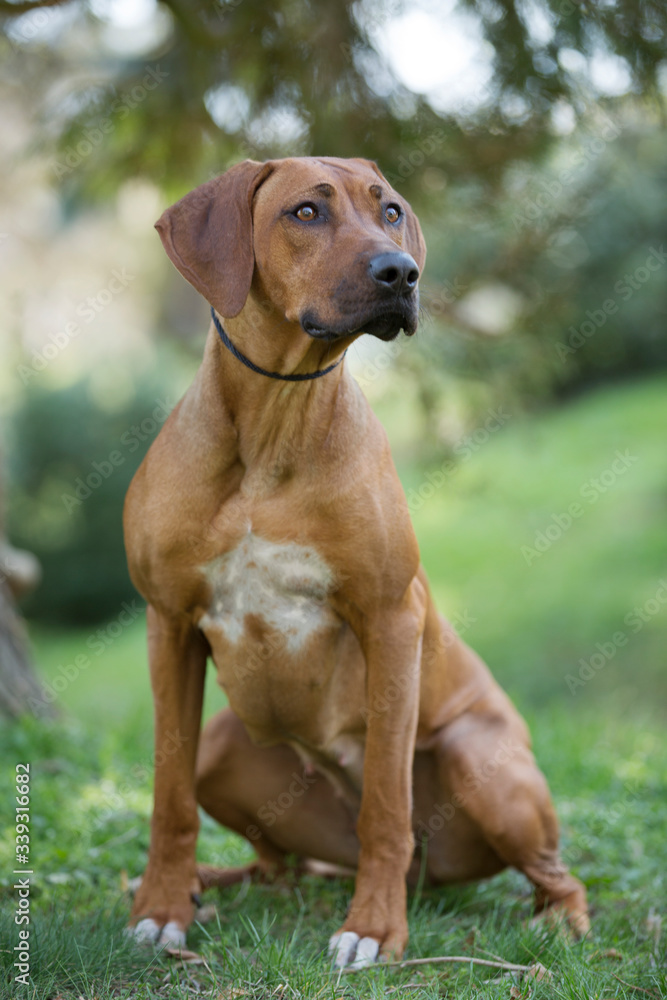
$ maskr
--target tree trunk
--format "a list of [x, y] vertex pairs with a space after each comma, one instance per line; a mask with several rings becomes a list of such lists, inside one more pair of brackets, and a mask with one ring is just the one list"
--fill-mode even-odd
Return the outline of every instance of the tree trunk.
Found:
[[4, 578], [0, 578], [0, 714], [9, 717], [17, 717], [26, 713], [40, 716], [53, 715], [53, 709], [44, 699], [42, 688], [33, 670], [30, 658], [25, 627], [15, 607], [12, 591]]
[[32, 665], [25, 626], [16, 608], [15, 599], [31, 590], [38, 584], [41, 577], [41, 567], [35, 556], [28, 552], [13, 548], [4, 537], [4, 501], [2, 476], [0, 471], [0, 716], [15, 718], [25, 714], [30, 714], [40, 717], [55, 715], [53, 707], [45, 700], [43, 691]]

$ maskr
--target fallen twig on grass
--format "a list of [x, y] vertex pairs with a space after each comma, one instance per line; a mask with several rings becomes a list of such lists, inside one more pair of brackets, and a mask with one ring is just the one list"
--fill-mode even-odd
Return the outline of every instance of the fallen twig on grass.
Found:
[[[510, 963], [502, 961], [494, 961], [466, 956], [437, 956], [428, 958], [422, 958], [400, 961], [379, 963], [379, 967], [386, 968], [404, 968], [422, 965], [451, 963], [466, 964], [473, 964], [519, 972], [536, 974], [539, 965], [533, 965], [529, 966]], [[364, 966], [357, 968], [346, 968], [342, 970], [344, 974], [351, 974], [366, 971], [373, 966]]]
[[185, 964], [202, 965], [207, 965], [206, 961], [200, 954], [188, 950], [184, 948], [172, 947], [166, 947], [163, 952], [170, 958], [178, 959]]
[[626, 986], [634, 990], [643, 992], [650, 996], [655, 998], [655, 1000], [660, 1000], [659, 996], [655, 993], [642, 987], [629, 983], [623, 980], [615, 974], [611, 972], [611, 975], [621, 983]]
[[183, 948], [171, 947], [166, 947], [163, 952], [170, 958], [181, 962], [184, 967], [195, 965], [203, 965], [211, 976], [214, 974], [205, 958], [199, 954]]

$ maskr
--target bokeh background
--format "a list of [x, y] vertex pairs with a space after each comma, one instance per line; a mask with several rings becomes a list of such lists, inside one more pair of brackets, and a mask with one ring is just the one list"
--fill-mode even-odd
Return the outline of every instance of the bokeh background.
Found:
[[[207, 306], [170, 266], [152, 227], [164, 206], [239, 160], [308, 154], [371, 157], [418, 211], [428, 246], [419, 334], [389, 345], [363, 338], [348, 354], [348, 362], [388, 431], [438, 604], [485, 659], [531, 721], [540, 758], [555, 787], [566, 823], [577, 799], [579, 825], [595, 823], [595, 790], [618, 797], [627, 780], [643, 782], [644, 798], [624, 827], [609, 870], [638, 871], [625, 896], [645, 900], [663, 884], [645, 846], [659, 801], [664, 808], [667, 602], [667, 8], [656, 0], [432, 0], [379, 2], [218, 0], [95, 0], [51, 3], [2, 1], [0, 5], [0, 268], [0, 415], [4, 530], [0, 627], [0, 711], [36, 714], [5, 726], [10, 748], [37, 754], [60, 778], [45, 796], [44, 831], [61, 830], [44, 856], [63, 883], [98, 885], [141, 870], [150, 804], [151, 704], [145, 660], [143, 606], [127, 576], [121, 529], [123, 495], [144, 453], [198, 367], [208, 322]], [[594, 881], [597, 852], [572, 835], [571, 862]], [[60, 822], [66, 789], [80, 830], [76, 850]], [[222, 702], [211, 677], [207, 713]], [[227, 839], [225, 860], [245, 849]], [[106, 860], [102, 845], [121, 838]]]

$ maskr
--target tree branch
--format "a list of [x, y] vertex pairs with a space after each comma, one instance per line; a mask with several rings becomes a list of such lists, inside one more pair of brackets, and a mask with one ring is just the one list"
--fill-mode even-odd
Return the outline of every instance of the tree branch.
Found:
[[[526, 973], [534, 970], [536, 966], [519, 965], [502, 961], [495, 961], [465, 956], [436, 956], [438, 957], [422, 958], [392, 962], [382, 962], [376, 967], [381, 968], [389, 968], [393, 967], [398, 969], [422, 965], [448, 963], [472, 964]], [[369, 970], [373, 966], [364, 966], [356, 968], [350, 967], [342, 970], [345, 975], [352, 974]]]

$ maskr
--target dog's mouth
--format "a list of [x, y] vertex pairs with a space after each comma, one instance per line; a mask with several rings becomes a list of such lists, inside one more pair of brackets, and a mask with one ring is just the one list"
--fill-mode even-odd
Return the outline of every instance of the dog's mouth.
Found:
[[398, 300], [390, 306], [385, 306], [382, 310], [375, 309], [372, 313], [359, 317], [352, 317], [335, 324], [325, 324], [312, 312], [303, 313], [300, 321], [302, 327], [307, 334], [315, 339], [330, 341], [334, 341], [344, 337], [366, 334], [372, 335], [384, 341], [393, 341], [403, 330], [407, 336], [412, 336], [416, 331], [418, 323], [418, 304], [413, 297], [410, 301]]

